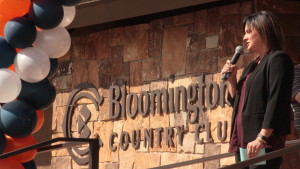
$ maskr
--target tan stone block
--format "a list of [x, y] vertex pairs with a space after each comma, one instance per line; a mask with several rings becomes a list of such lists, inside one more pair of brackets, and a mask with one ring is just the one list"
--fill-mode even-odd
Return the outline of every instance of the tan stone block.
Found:
[[207, 19], [207, 10], [205, 9], [201, 10], [200, 10], [195, 13], [195, 17], [194, 28], [193, 32], [197, 33], [198, 34], [205, 34], [206, 32], [207, 22], [206, 17]]
[[220, 18], [221, 14], [220, 9], [219, 7], [215, 7], [207, 9], [207, 15], [206, 22], [207, 20], [206, 25], [207, 23], [206, 30], [207, 36], [218, 35], [220, 30]]
[[112, 71], [111, 69], [112, 77], [115, 78], [121, 77], [125, 75], [126, 75], [126, 71], [125, 70], [127, 69], [126, 65], [128, 64], [124, 64], [123, 59], [123, 46], [117, 46], [110, 49], [112, 50], [111, 55], [112, 53], [112, 65], [111, 67]]
[[109, 114], [109, 100], [108, 98], [104, 98], [104, 100], [101, 106], [100, 105], [99, 120], [101, 121], [108, 120], [110, 119]]
[[71, 41], [73, 45], [78, 44], [85, 44], [87, 40], [87, 35], [85, 34], [77, 36], [79, 35], [77, 35], [73, 36], [75, 35], [71, 34]]
[[170, 127], [175, 127], [175, 113], [170, 113], [169, 115], [170, 121], [169, 119]]
[[130, 91], [128, 92], [133, 93], [140, 93], [142, 91], [142, 87], [140, 86], [130, 86], [130, 90], [129, 88]]
[[159, 137], [158, 136], [159, 132], [155, 130], [153, 131], [154, 133], [154, 137], [153, 144], [154, 146], [149, 148], [150, 152], [176, 152], [177, 139], [176, 130], [177, 129], [173, 128], [173, 134], [171, 138], [171, 139], [174, 144], [174, 146], [170, 145], [169, 147], [167, 144], [167, 128], [162, 128], [162, 131], [160, 132], [161, 136], [160, 147], [157, 142]]
[[51, 161], [51, 169], [72, 169], [71, 157], [53, 157]]
[[150, 81], [157, 80], [161, 79], [161, 58], [149, 58], [151, 59], [144, 60], [142, 63], [142, 81]]
[[204, 154], [204, 144], [195, 144], [195, 153], [198, 154]]
[[140, 148], [137, 150], [135, 151], [140, 152], [149, 152], [149, 148], [148, 143], [145, 147], [144, 145], [144, 141], [141, 141], [140, 144]]
[[188, 124], [187, 121], [187, 113], [185, 112], [180, 111], [182, 112], [178, 113], [174, 113], [174, 126], [183, 126], [181, 125], [185, 126], [186, 129]]
[[86, 52], [85, 45], [83, 44], [76, 44], [72, 45], [70, 51], [72, 59], [76, 59], [81, 60], [85, 58]]
[[[216, 108], [210, 109], [207, 110], [206, 114], [208, 118], [211, 123], [211, 132], [212, 136], [215, 141], [215, 142], [219, 142], [217, 135], [217, 127], [218, 121], [222, 122], [222, 132], [224, 131], [223, 129], [224, 123], [226, 120], [228, 124], [227, 131], [227, 135], [226, 140], [229, 140], [230, 127], [232, 112], [232, 107], [229, 107], [226, 103], [224, 108], [217, 106]], [[220, 74], [215, 74], [214, 73], [213, 78], [216, 82], [218, 81], [215, 80], [220, 79]]]
[[134, 167], [137, 169], [145, 169], [159, 166], [160, 164], [160, 156], [161, 158], [160, 154], [153, 153], [149, 154], [143, 153], [136, 153], [135, 156], [135, 163]]
[[133, 119], [128, 116], [126, 120], [124, 120], [123, 125], [123, 131], [125, 131], [129, 133], [131, 136], [132, 131], [135, 130], [141, 130], [141, 138], [144, 138], [144, 129], [149, 129], [150, 127], [149, 117], [145, 117], [145, 118], [138, 114], [137, 115], [134, 119]]
[[107, 121], [109, 122], [95, 122], [94, 125], [94, 133], [99, 135], [99, 136], [103, 143], [103, 147], [101, 147], [99, 154], [100, 159], [99, 162], [113, 161], [112, 160], [112, 154], [117, 152], [112, 152], [109, 148], [109, 139], [111, 132], [112, 134], [113, 128], [113, 122]]
[[158, 38], [160, 39], [155, 39], [150, 41], [149, 44], [149, 57], [152, 58], [157, 57], [161, 58], [162, 54], [162, 38]]
[[[200, 158], [204, 157], [202, 155], [184, 154], [167, 153], [163, 153], [161, 159], [161, 163], [162, 167], [164, 165], [173, 164], [175, 163], [187, 161]], [[187, 169], [185, 168], [192, 169], [203, 169], [203, 164], [201, 163], [197, 164], [191, 165], [180, 167], [175, 168], [178, 169]]]
[[90, 40], [86, 46], [87, 48], [87, 52], [89, 52], [89, 55], [95, 55], [95, 59], [103, 59], [111, 57], [111, 50], [109, 44], [109, 30], [103, 30], [105, 31], [100, 31], [95, 33], [91, 33], [92, 38], [91, 36]]
[[99, 168], [101, 169], [105, 169], [107, 163], [99, 163]]
[[57, 106], [55, 106], [54, 108], [53, 106], [52, 120], [52, 124], [51, 128], [54, 133], [57, 133], [57, 127], [58, 129], [57, 122], [57, 117], [58, 119], [57, 112]]
[[131, 62], [130, 65], [130, 86], [140, 86], [142, 83], [142, 62], [138, 61], [134, 62]]
[[136, 153], [134, 149], [130, 146], [129, 147], [126, 151], [120, 150], [119, 151], [119, 156], [122, 157], [127, 157], [125, 158], [120, 158], [119, 161], [119, 169], [133, 169], [135, 164], [135, 159]]
[[150, 83], [150, 90], [152, 91], [156, 90], [167, 89], [168, 87], [168, 81], [164, 80], [160, 81], [154, 81]]
[[[225, 166], [230, 165], [235, 163], [235, 156], [231, 156], [233, 157], [229, 157], [220, 159], [220, 164], [221, 166]], [[224, 143], [219, 145], [221, 145], [221, 154], [228, 153], [229, 147], [229, 143]]]
[[69, 96], [69, 93], [61, 92], [59, 93], [57, 93], [56, 96], [54, 103], [55, 104], [57, 105], [55, 106], [66, 106]]
[[218, 64], [219, 49], [215, 48], [214, 49], [210, 49], [202, 50], [198, 52], [188, 52], [187, 57], [187, 73], [195, 73], [206, 72], [211, 73], [218, 72]]
[[142, 91], [150, 91], [150, 84], [142, 84]]
[[119, 169], [119, 164], [117, 163], [107, 163], [106, 165], [105, 163], [105, 168], [102, 169]]
[[170, 125], [169, 118], [170, 120], [169, 114], [164, 113], [164, 114], [161, 115], [156, 112], [155, 112], [154, 116], [153, 114], [150, 114], [150, 128], [170, 127]]
[[187, 41], [187, 47], [188, 51], [196, 51], [201, 50], [206, 48], [206, 36], [203, 34], [190, 34]]
[[73, 61], [74, 70], [72, 75], [72, 79], [73, 89], [76, 86], [81, 83], [90, 83], [98, 87], [99, 82], [99, 78], [98, 74], [99, 70], [99, 63], [94, 61], [75, 61], [74, 63]]
[[69, 156], [69, 154], [66, 148], [62, 148], [64, 149], [60, 149], [52, 151], [52, 156], [55, 157]]
[[[196, 124], [197, 124], [197, 122], [193, 124], [187, 123], [187, 130], [190, 132], [193, 133], [195, 132]], [[198, 118], [199, 119], [199, 117]], [[194, 116], [194, 115], [193, 115]], [[193, 118], [194, 118], [194, 117]]]
[[[86, 165], [80, 165], [76, 163], [76, 162], [72, 160], [72, 169], [89, 169], [89, 165], [88, 164]], [[100, 166], [100, 165], [99, 164], [99, 166]]]
[[110, 96], [109, 93], [109, 88], [99, 88], [98, 91], [100, 96], [103, 97], [108, 98]]
[[149, 33], [148, 35], [149, 28], [149, 24], [143, 24], [139, 25], [129, 26], [125, 27], [125, 40], [124, 45], [125, 43], [124, 50], [124, 62], [138, 60], [144, 59], [149, 57], [148, 54], [148, 45]]
[[194, 153], [195, 149], [195, 140], [194, 136], [195, 137], [193, 133], [188, 133], [184, 135], [183, 141], [183, 145], [181, 147], [181, 145], [177, 143], [177, 153]]
[[175, 163], [177, 162], [177, 155], [179, 154], [175, 153], [162, 153], [161, 156], [161, 166]]
[[239, 15], [227, 15], [221, 17], [221, 28], [219, 40], [220, 53], [220, 57], [232, 57], [233, 54], [235, 50], [236, 46], [241, 45], [242, 36], [241, 25], [241, 16]]
[[110, 35], [109, 33], [110, 37], [109, 40], [110, 44], [109, 44], [111, 47], [114, 46], [122, 45], [124, 42], [124, 28], [122, 27], [118, 27], [120, 28], [116, 28], [110, 29]]
[[113, 132], [120, 133], [123, 131], [123, 125], [124, 121], [122, 120], [117, 120], [119, 121], [114, 121]]
[[52, 134], [52, 139], [54, 139], [60, 137], [65, 137], [63, 133], [54, 133], [56, 134]]
[[163, 30], [162, 19], [158, 19], [158, 20], [151, 21], [150, 23], [149, 38], [151, 40], [155, 39], [162, 38], [163, 34]]
[[[205, 156], [209, 156], [216, 155], [220, 154], [221, 150], [221, 146], [220, 145], [212, 144], [207, 143], [206, 145], [205, 143]], [[212, 160], [214, 161], [205, 162], [204, 165], [204, 169], [216, 168], [220, 167], [220, 160]]]
[[182, 26], [184, 27], [179, 27], [171, 29], [166, 29], [164, 32], [163, 48], [162, 63], [162, 76], [163, 78], [167, 78], [171, 75], [181, 75], [185, 73], [186, 55], [186, 42], [188, 31], [188, 27], [186, 26]]
[[[97, 107], [94, 106], [96, 105], [93, 104], [88, 104], [87, 107], [89, 110], [91, 114], [89, 121], [92, 121], [93, 122], [98, 120], [100, 111], [99, 107], [101, 108], [103, 107], [101, 106], [100, 106], [97, 105]], [[98, 110], [97, 109], [97, 108], [98, 107]]]
[[182, 86], [186, 88], [190, 85], [191, 85], [192, 81], [192, 78], [190, 77], [175, 77], [174, 82], [170, 82], [169, 80], [168, 85], [169, 88], [174, 88], [174, 91], [176, 87], [178, 87]]
[[[194, 159], [198, 159], [203, 157], [202, 155], [186, 154], [178, 154], [177, 158], [180, 159], [180, 162], [194, 160]], [[189, 165], [181, 167], [178, 167], [178, 169], [203, 169], [203, 163], [197, 163], [195, 164]]]
[[218, 42], [219, 36], [208, 36], [210, 37], [206, 37], [206, 48], [214, 48], [218, 47]]
[[[92, 99], [85, 97], [83, 97], [78, 100], [76, 100], [76, 104], [93, 104], [93, 100], [90, 100]], [[82, 90], [76, 93], [78, 94], [74, 95], [76, 96], [82, 93], [85, 94], [89, 95], [93, 98], [95, 99], [97, 98], [95, 94], [89, 90], [83, 89], [85, 90]]]
[[62, 126], [64, 121], [65, 114], [66, 108], [66, 106], [61, 106], [63, 107], [57, 107], [56, 112], [57, 110], [56, 114], [56, 118], [55, 116], [56, 120], [56, 126], [57, 124], [56, 128], [56, 131], [59, 132], [63, 132]]
[[71, 90], [72, 83], [71, 85], [72, 80], [72, 76], [70, 75], [65, 75], [67, 76], [62, 76], [53, 78], [52, 83], [55, 87], [56, 90], [59, 91], [67, 90]]

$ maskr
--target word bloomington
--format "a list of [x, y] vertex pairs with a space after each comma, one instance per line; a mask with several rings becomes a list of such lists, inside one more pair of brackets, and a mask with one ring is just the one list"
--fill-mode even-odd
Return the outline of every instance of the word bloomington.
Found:
[[205, 108], [205, 104], [209, 108], [213, 108], [219, 105], [224, 108], [225, 102], [225, 94], [227, 87], [227, 82], [221, 82], [220, 85], [215, 82], [211, 81], [206, 84], [204, 82], [204, 77], [202, 74], [199, 79], [198, 83], [189, 85], [188, 87], [180, 86], [175, 88], [163, 89], [151, 91], [142, 91], [139, 95], [135, 93], [126, 94], [126, 87], [124, 84], [122, 87], [116, 86], [111, 86], [109, 90], [110, 94], [109, 99], [109, 116], [110, 120], [116, 120], [122, 117], [128, 116], [133, 119], [139, 114], [143, 117], [149, 116], [149, 113], [154, 114], [156, 112], [160, 114], [167, 113], [173, 113], [182, 111], [187, 112], [187, 120], [190, 124], [194, 124], [198, 122], [199, 114], [204, 112]]
[[[169, 147], [175, 147], [174, 141], [175, 135], [177, 135], [177, 143], [181, 145], [183, 144], [184, 135], [186, 134], [184, 126], [180, 126], [163, 128], [149, 129], [144, 129], [144, 135], [141, 139], [141, 130], [133, 130], [131, 136], [127, 131], [122, 131], [120, 135], [115, 132], [111, 133], [109, 139], [109, 147], [111, 151], [116, 151], [118, 145], [123, 151], [127, 150], [130, 144], [136, 150], [140, 149], [142, 140], [143, 140], [143, 145], [145, 148], [149, 147], [153, 147], [154, 145], [158, 147], [162, 147], [162, 137], [165, 136], [165, 145]], [[212, 137], [210, 128], [211, 124], [209, 122], [205, 124], [203, 123], [198, 123], [195, 127], [194, 140], [196, 144], [204, 144], [204, 138], [200, 138], [200, 133], [206, 131], [206, 142], [214, 142]], [[217, 132], [218, 140], [222, 142], [226, 140], [227, 136], [227, 128], [228, 126], [227, 121], [221, 122], [219, 120], [217, 127]], [[116, 139], [119, 139], [119, 145], [116, 144]], [[176, 133], [175, 133], [174, 129], [176, 129]], [[154, 139], [154, 135], [156, 136]]]

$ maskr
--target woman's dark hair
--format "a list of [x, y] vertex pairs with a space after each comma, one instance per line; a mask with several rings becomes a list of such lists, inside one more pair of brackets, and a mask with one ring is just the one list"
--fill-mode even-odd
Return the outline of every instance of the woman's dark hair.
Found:
[[246, 25], [247, 25], [256, 29], [261, 37], [261, 38], [265, 39], [270, 50], [269, 52], [273, 52], [279, 50], [283, 50], [283, 33], [278, 21], [278, 20], [272, 13], [265, 11], [259, 11], [245, 18], [243, 22], [243, 33], [245, 33], [245, 29]]

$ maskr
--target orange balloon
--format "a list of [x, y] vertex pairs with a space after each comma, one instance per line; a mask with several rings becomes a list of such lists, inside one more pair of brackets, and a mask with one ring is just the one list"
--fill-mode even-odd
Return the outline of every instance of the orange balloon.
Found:
[[13, 71], [16, 72], [15, 69], [14, 64], [13, 63], [12, 65], [8, 67], [8, 69]]
[[0, 168], [3, 169], [24, 169], [23, 165], [19, 162], [11, 159], [4, 159], [0, 160]]
[[37, 132], [42, 126], [44, 122], [44, 112], [40, 110], [36, 110], [37, 118], [37, 124], [33, 132], [31, 133], [33, 134]]
[[[23, 148], [37, 143], [37, 142], [33, 136], [31, 135], [21, 138], [13, 138], [9, 136], [5, 135], [6, 139], [6, 146], [4, 152], [5, 153]], [[25, 163], [30, 161], [33, 160], [37, 153], [37, 149], [32, 150], [28, 151], [27, 151], [23, 153], [19, 154], [9, 157], [9, 159], [15, 160], [21, 162], [21, 163]]]
[[10, 19], [1, 14], [0, 15], [0, 36], [4, 36], [4, 29], [5, 25]]
[[27, 13], [28, 13], [31, 2], [30, 0], [0, 0], [0, 13], [11, 19], [15, 17], [19, 17], [23, 16]]

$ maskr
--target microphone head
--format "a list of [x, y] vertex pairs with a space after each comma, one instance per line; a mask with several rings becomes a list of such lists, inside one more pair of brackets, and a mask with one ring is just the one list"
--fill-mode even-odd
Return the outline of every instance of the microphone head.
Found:
[[235, 53], [238, 53], [243, 54], [244, 52], [243, 47], [241, 46], [237, 46], [235, 50]]

